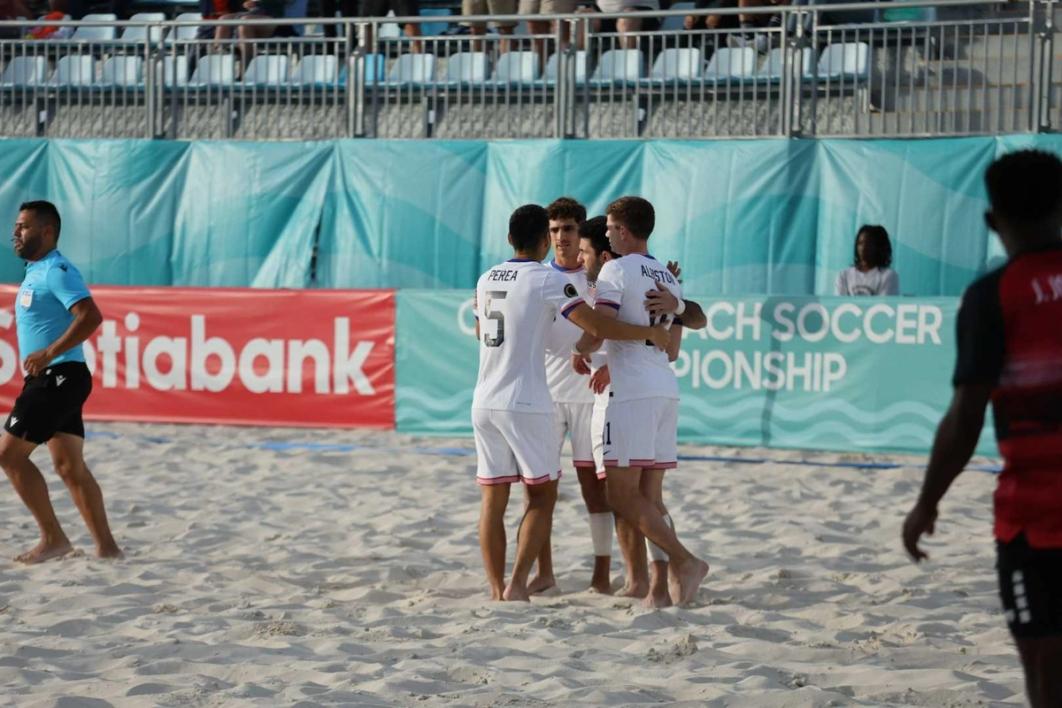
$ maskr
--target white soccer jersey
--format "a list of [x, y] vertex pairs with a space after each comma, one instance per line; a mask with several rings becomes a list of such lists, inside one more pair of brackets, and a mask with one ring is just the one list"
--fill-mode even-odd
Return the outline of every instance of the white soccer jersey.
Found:
[[[555, 403], [591, 403], [595, 399], [588, 385], [587, 377], [576, 373], [571, 365], [572, 349], [583, 334], [583, 330], [563, 317], [557, 317], [553, 323], [547, 345], [546, 366], [547, 381], [552, 398]], [[579, 268], [572, 270], [563, 269], [554, 262], [549, 263], [549, 267], [566, 277], [574, 287], [577, 294], [591, 303], [588, 297], [588, 285], [585, 270]]]
[[535, 413], [553, 413], [553, 404], [546, 381], [545, 364], [545, 350], [547, 338], [554, 319], [559, 316], [565, 316], [578, 305], [585, 302], [562, 274], [536, 261], [514, 259], [493, 267], [481, 276], [477, 285], [476, 315], [480, 330], [480, 362], [478, 379], [473, 398], [473, 408]]
[[[602, 267], [596, 285], [596, 304], [617, 308], [620, 321], [641, 325], [671, 324], [674, 316], [666, 315], [660, 321], [652, 320], [645, 308], [646, 292], [655, 288], [658, 281], [678, 298], [682, 296], [681, 286], [666, 268], [650, 255], [630, 254], [620, 258], [611, 260]], [[608, 340], [606, 347], [611, 378], [612, 402], [652, 398], [679, 398], [677, 380], [670, 366], [667, 354], [646, 341], [618, 341]]]

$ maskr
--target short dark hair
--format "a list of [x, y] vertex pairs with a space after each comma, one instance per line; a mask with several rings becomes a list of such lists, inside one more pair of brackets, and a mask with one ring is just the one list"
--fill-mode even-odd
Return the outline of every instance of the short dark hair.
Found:
[[536, 204], [527, 204], [516, 209], [512, 214], [509, 221], [509, 234], [512, 245], [517, 251], [527, 251], [538, 246], [544, 238], [548, 236], [549, 221], [546, 209]]
[[37, 217], [55, 227], [56, 239], [58, 239], [61, 229], [61, 217], [56, 207], [52, 202], [41, 200], [23, 202], [19, 207], [19, 211], [27, 211], [31, 212]]
[[552, 202], [547, 208], [548, 219], [558, 221], [568, 219], [574, 220], [578, 224], [582, 224], [586, 219], [586, 208], [575, 199], [568, 197], [560, 197]]
[[995, 161], [987, 170], [985, 180], [992, 211], [998, 213], [1008, 221], [1026, 225], [1038, 225], [1058, 216], [1062, 207], [1062, 161], [1053, 153], [1037, 150], [1024, 150], [1007, 154]]
[[625, 196], [614, 201], [608, 206], [606, 213], [622, 224], [636, 237], [645, 240], [649, 238], [655, 226], [655, 212], [651, 203], [647, 200], [634, 196]]
[[892, 249], [887, 230], [882, 225], [868, 225], [864, 224], [858, 229], [853, 249], [853, 263], [857, 268], [860, 264], [858, 241], [860, 235], [866, 235], [866, 263], [873, 268], [889, 268], [892, 263]]
[[611, 248], [607, 235], [607, 220], [605, 216], [596, 216], [581, 223], [579, 227], [579, 236], [590, 241], [592, 248], [598, 256], [606, 252], [610, 254], [614, 257], [620, 257]]

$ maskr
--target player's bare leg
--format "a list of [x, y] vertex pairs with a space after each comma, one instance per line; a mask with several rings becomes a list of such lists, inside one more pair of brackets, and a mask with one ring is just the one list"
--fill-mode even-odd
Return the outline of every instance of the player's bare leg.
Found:
[[610, 575], [611, 565], [611, 539], [614, 522], [611, 509], [608, 505], [605, 479], [598, 479], [595, 468], [576, 468], [582, 494], [590, 520], [592, 541], [594, 545], [594, 565], [590, 589], [595, 592], [605, 594], [612, 594]]
[[83, 457], [83, 438], [75, 435], [59, 433], [46, 443], [53, 459], [54, 467], [69, 491], [96, 544], [97, 554], [99, 558], [119, 558], [123, 555], [110, 530], [106, 514], [102, 492], [86, 464]]
[[[551, 534], [552, 530], [552, 515], [550, 521], [550, 527], [544, 542], [536, 560], [537, 571], [534, 578], [528, 584], [528, 593], [537, 594], [553, 588], [556, 584], [553, 567]], [[525, 515], [530, 497], [525, 494]]]
[[[650, 567], [650, 585], [648, 594], [645, 600], [645, 606], [652, 609], [666, 608], [673, 604], [669, 591], [669, 563], [665, 553], [654, 544], [650, 549], [652, 560]], [[656, 469], [647, 469], [642, 472], [640, 483], [640, 489], [643, 496], [652, 502], [668, 524], [674, 528], [670, 522], [668, 512], [663, 502], [663, 485], [664, 471]]]
[[1042, 708], [1062, 706], [1062, 675], [1058, 671], [1062, 664], [1062, 637], [1051, 636], [1040, 638], [1021, 638], [1016, 640], [1025, 675], [1027, 694], [1032, 708]]
[[640, 470], [636, 468], [609, 468], [608, 473], [608, 498], [614, 512], [639, 529], [644, 535], [667, 553], [670, 559], [672, 579], [676, 582], [672, 599], [676, 604], [687, 604], [695, 598], [697, 589], [709, 571], [707, 563], [693, 556], [680, 542], [655, 505], [642, 495], [640, 488]]
[[517, 553], [510, 582], [503, 592], [503, 599], [509, 601], [530, 601], [530, 595], [527, 585], [528, 576], [532, 565], [549, 535], [557, 493], [558, 482], [554, 480], [543, 484], [535, 485], [524, 485], [528, 499], [526, 512], [519, 529]]
[[479, 538], [484, 565], [490, 589], [492, 600], [501, 601], [505, 590], [505, 562], [507, 541], [504, 521], [505, 511], [510, 497], [510, 484], [500, 484], [498, 485], [485, 485], [481, 487], [481, 510], [479, 524]]
[[39, 527], [40, 541], [35, 547], [17, 556], [16, 561], [26, 563], [37, 563], [65, 555], [73, 550], [56, 517], [45, 480], [36, 465], [30, 460], [30, 455], [37, 445], [4, 432], [0, 438], [0, 463], [20, 498], [31, 512]]
[[618, 543], [626, 565], [626, 574], [624, 587], [616, 594], [623, 597], [644, 598], [648, 594], [649, 586], [648, 563], [645, 544], [645, 537], [637, 527], [619, 514], [616, 514], [616, 530]]

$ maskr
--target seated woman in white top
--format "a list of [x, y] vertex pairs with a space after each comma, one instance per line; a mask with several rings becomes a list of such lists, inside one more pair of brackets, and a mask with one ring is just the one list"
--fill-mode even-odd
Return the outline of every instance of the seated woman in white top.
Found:
[[886, 229], [879, 225], [864, 225], [858, 230], [854, 252], [854, 265], [844, 270], [838, 275], [835, 285], [835, 294], [840, 296], [887, 295], [899, 295], [899, 281], [898, 274], [890, 268], [892, 261], [892, 248]]

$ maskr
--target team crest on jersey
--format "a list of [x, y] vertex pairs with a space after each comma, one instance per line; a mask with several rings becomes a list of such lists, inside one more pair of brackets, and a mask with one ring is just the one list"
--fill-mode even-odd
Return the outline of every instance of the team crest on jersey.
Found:
[[564, 294], [566, 297], [573, 298], [577, 297], [578, 293], [574, 285], [568, 282], [564, 289]]
[[22, 308], [27, 309], [31, 307], [33, 299], [33, 293], [32, 289], [27, 288], [22, 291], [20, 295], [20, 304]]

